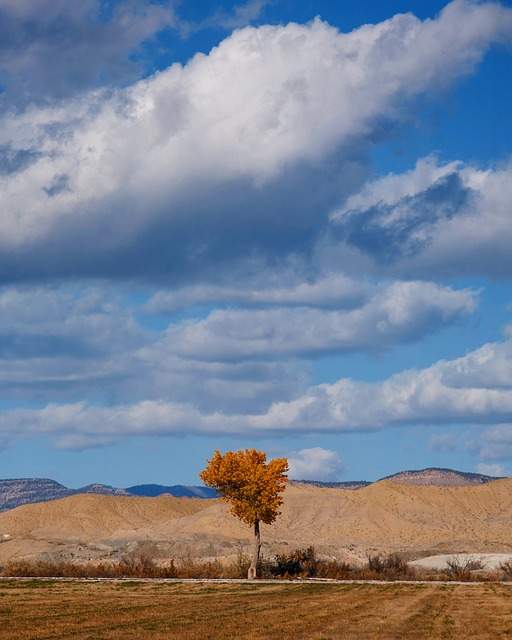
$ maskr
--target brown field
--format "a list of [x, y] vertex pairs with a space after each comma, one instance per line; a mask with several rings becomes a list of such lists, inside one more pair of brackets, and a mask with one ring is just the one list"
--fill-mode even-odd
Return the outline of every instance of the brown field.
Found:
[[0, 640], [7, 640], [145, 640], [182, 639], [187, 640], [232, 639], [377, 639], [381, 640], [418, 639], [432, 640], [456, 638], [493, 639], [512, 637], [512, 588], [502, 584], [462, 585], [406, 585], [246, 584], [174, 584], [130, 582], [86, 583], [33, 580], [28, 582], [6, 582], [0, 584]]

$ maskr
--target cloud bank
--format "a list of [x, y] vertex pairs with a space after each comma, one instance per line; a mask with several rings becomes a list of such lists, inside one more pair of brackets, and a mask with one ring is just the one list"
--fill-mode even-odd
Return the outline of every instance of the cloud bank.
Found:
[[178, 64], [122, 90], [93, 92], [50, 107], [28, 109], [19, 114], [5, 114], [0, 120], [0, 158], [3, 213], [0, 223], [0, 278], [5, 281], [62, 277], [156, 278], [162, 276], [175, 281], [196, 278], [214, 265], [216, 274], [250, 258], [273, 259], [309, 251], [328, 220], [328, 213], [364, 179], [367, 171], [366, 151], [385, 123], [401, 121], [403, 110], [420, 95], [443, 89], [473, 69], [489, 46], [512, 35], [512, 10], [498, 5], [455, 0], [436, 19], [421, 21], [410, 14], [398, 15], [377, 25], [366, 25], [345, 35], [318, 19], [308, 25], [265, 26], [238, 30], [206, 55], [198, 54], [185, 65]]
[[[264, 272], [255, 284], [246, 282], [243, 287], [236, 283], [226, 284], [209, 284], [193, 285], [170, 290], [160, 290], [152, 296], [145, 306], [146, 312], [154, 314], [169, 314], [188, 307], [215, 305], [224, 305], [248, 307], [297, 307], [312, 306], [322, 308], [349, 308], [358, 306], [374, 293], [376, 287], [363, 279], [357, 280], [338, 273], [324, 275], [315, 280], [297, 280], [297, 274], [288, 274], [284, 269], [277, 273]], [[272, 282], [277, 276], [278, 282]]]
[[168, 329], [166, 339], [178, 355], [193, 359], [225, 361], [252, 358], [274, 358], [282, 356], [318, 356], [323, 354], [361, 350], [382, 350], [397, 344], [416, 339], [443, 326], [464, 318], [474, 311], [476, 305], [475, 294], [470, 291], [457, 291], [424, 282], [399, 282], [378, 290], [365, 304], [352, 310], [334, 311], [304, 307], [295, 309], [283, 308], [268, 310], [223, 310], [211, 312], [205, 320], [189, 321]]
[[[63, 405], [49, 405], [42, 409], [16, 409], [0, 413], [0, 436], [6, 441], [25, 436], [50, 435], [60, 447], [83, 447], [105, 444], [129, 436], [158, 436], [188, 434], [249, 436], [358, 431], [364, 432], [392, 426], [469, 424], [496, 425], [512, 421], [512, 341], [506, 340], [498, 343], [490, 343], [455, 360], [441, 361], [425, 369], [404, 371], [379, 382], [370, 383], [343, 378], [335, 383], [313, 386], [303, 394], [289, 401], [273, 403], [266, 412], [258, 414], [239, 414], [217, 411], [205, 413], [190, 405], [159, 400], [105, 407], [89, 405], [85, 402]], [[493, 438], [503, 438], [503, 428], [496, 427]]]
[[[328, 296], [323, 282], [282, 290], [284, 303], [309, 300], [309, 306], [280, 307], [272, 289], [265, 298], [276, 303], [266, 310], [247, 308], [211, 312], [203, 319], [169, 318], [160, 329], [147, 327], [143, 304], [129, 303], [129, 294], [111, 287], [4, 287], [0, 292], [0, 391], [22, 400], [76, 401], [86, 396], [101, 402], [117, 403], [127, 396], [133, 399], [172, 399], [179, 402], [194, 402], [200, 410], [235, 410], [262, 411], [273, 401], [290, 398], [306, 388], [310, 377], [308, 360], [335, 351], [376, 351], [402, 344], [463, 320], [473, 312], [477, 303], [476, 294], [469, 290], [457, 290], [424, 282], [390, 283], [384, 288], [362, 284], [357, 293], [364, 292], [366, 298], [355, 304], [351, 286]], [[333, 311], [323, 305], [337, 300], [343, 308], [348, 291], [353, 308]]]

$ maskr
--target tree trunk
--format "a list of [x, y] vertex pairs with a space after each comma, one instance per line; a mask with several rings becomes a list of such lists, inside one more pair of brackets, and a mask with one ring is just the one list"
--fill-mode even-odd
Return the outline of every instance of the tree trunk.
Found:
[[259, 520], [256, 520], [254, 526], [254, 539], [253, 554], [250, 566], [248, 572], [248, 579], [255, 579], [257, 576], [257, 572], [259, 561], [260, 552], [261, 544], [260, 531]]

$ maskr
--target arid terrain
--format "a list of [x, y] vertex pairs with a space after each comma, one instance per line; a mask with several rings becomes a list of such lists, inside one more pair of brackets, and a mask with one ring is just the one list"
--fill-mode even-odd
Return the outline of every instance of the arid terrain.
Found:
[[464, 638], [479, 640], [510, 638], [512, 634], [512, 587], [496, 584], [472, 586], [450, 585], [409, 585], [245, 584], [147, 584], [134, 581], [118, 583], [62, 583], [47, 581], [31, 581], [24, 583], [0, 583], [0, 618], [8, 623], [0, 625], [0, 640], [168, 640], [176, 637], [182, 640], [227, 639], [293, 639], [396, 640], [401, 639], [434, 640]]
[[[401, 551], [413, 558], [440, 553], [470, 552], [475, 553], [508, 553], [512, 551], [511, 527], [512, 523], [512, 478], [483, 484], [460, 486], [418, 486], [392, 480], [385, 480], [354, 491], [297, 484], [290, 484], [286, 490], [282, 514], [273, 526], [263, 528], [264, 553], [268, 555], [310, 545], [321, 555], [354, 562], [365, 560], [368, 553]], [[0, 563], [13, 559], [60, 559], [76, 561], [115, 559], [142, 543], [150, 545], [155, 556], [161, 560], [191, 556], [197, 558], [232, 558], [249, 544], [251, 532], [230, 515], [225, 505], [217, 500], [205, 500], [165, 496], [149, 498], [89, 494], [72, 496], [44, 503], [25, 505], [0, 514], [0, 536], [10, 536], [0, 547]]]

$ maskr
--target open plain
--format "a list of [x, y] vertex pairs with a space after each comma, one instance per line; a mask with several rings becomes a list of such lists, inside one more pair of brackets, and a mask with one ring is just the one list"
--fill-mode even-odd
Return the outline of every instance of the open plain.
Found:
[[4, 582], [0, 584], [0, 640], [163, 640], [248, 639], [375, 640], [471, 638], [477, 640], [508, 638], [512, 637], [512, 588], [499, 584], [465, 585], [364, 584], [360, 585], [306, 584], [170, 584], [137, 582], [65, 582], [32, 580], [25, 582]]

